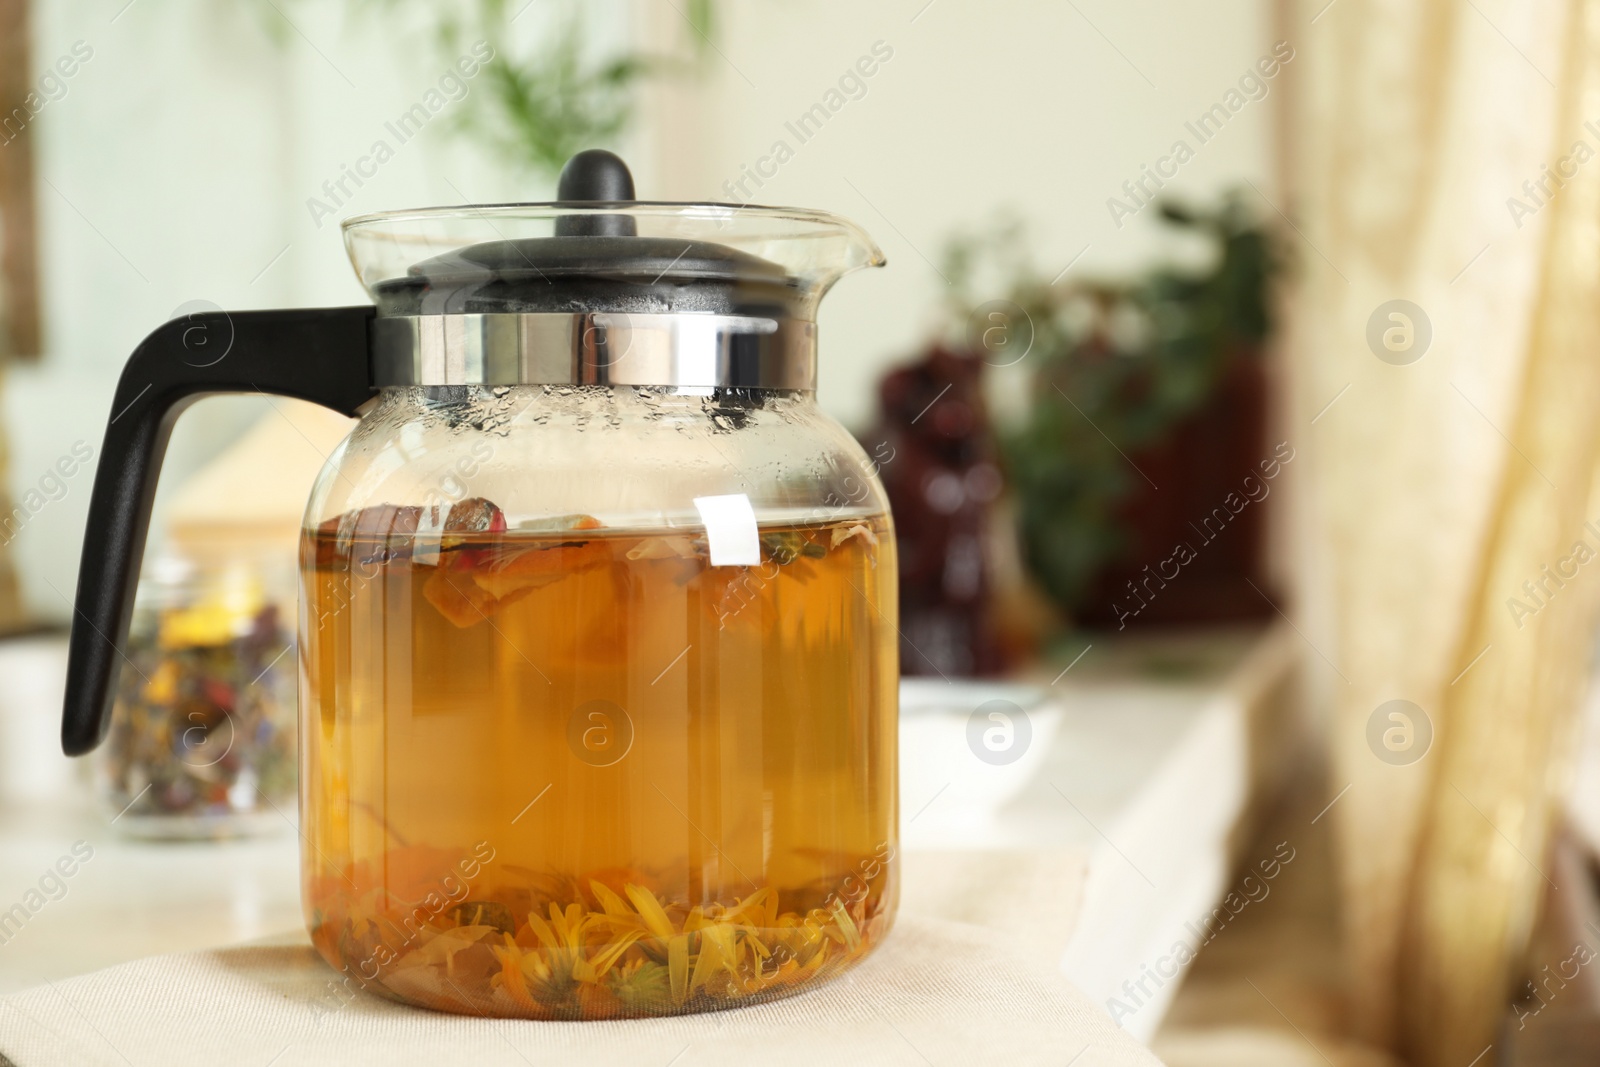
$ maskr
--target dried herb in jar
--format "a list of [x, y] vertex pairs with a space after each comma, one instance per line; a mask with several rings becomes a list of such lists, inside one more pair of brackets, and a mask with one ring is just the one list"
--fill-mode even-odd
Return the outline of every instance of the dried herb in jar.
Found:
[[196, 603], [144, 613], [130, 633], [108, 740], [98, 768], [103, 798], [125, 829], [154, 836], [206, 836], [243, 830], [234, 817], [293, 807], [295, 796], [295, 640], [277, 605], [210, 596]]

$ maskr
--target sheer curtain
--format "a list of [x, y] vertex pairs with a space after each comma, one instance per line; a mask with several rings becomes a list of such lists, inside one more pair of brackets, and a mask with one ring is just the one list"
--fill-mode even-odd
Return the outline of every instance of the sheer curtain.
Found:
[[1586, 0], [1292, 0], [1286, 24], [1304, 61], [1293, 114], [1292, 201], [1301, 282], [1291, 324], [1295, 421], [1306, 444], [1304, 628], [1331, 702], [1336, 823], [1355, 1031], [1422, 1064], [1465, 1066], [1493, 1042], [1546, 878], [1545, 852], [1600, 588], [1600, 520], [1592, 490], [1600, 441], [1600, 1]]

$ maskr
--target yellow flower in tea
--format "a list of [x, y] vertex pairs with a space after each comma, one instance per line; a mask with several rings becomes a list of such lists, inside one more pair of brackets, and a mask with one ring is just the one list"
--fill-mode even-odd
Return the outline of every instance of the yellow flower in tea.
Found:
[[[471, 901], [441, 912], [379, 972], [375, 982], [392, 994], [452, 1010], [555, 1019], [602, 1018], [668, 1014], [758, 1002], [854, 962], [882, 932], [882, 897], [867, 897], [851, 906], [835, 896], [828, 905], [804, 913], [780, 910], [780, 894], [768, 886], [728, 904], [691, 905], [665, 900], [637, 881], [623, 881], [621, 892], [593, 877], [582, 895], [570, 879], [551, 879], [550, 885], [568, 885], [578, 898], [525, 912], [514, 933], [504, 930], [505, 903]], [[345, 941], [370, 945], [397, 927], [395, 914], [374, 914], [375, 893], [343, 919]], [[341, 943], [332, 931], [341, 921], [327, 915], [317, 927], [317, 944]]]

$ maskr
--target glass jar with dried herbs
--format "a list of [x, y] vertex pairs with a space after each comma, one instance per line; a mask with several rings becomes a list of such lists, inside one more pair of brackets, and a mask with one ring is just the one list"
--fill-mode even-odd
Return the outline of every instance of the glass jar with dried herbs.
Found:
[[265, 545], [211, 546], [211, 551], [174, 549], [151, 563], [141, 581], [123, 659], [109, 733], [96, 761], [95, 778], [100, 804], [119, 830], [137, 836], [164, 838], [222, 837], [288, 830], [293, 824], [296, 780], [295, 607], [292, 560], [276, 542]]

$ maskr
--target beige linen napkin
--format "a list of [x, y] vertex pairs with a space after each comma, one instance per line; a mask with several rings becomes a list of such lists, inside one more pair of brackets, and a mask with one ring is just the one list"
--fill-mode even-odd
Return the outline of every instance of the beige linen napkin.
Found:
[[[679, 1018], [575, 1023], [492, 1020], [422, 1011], [364, 995], [341, 1006], [326, 995], [332, 974], [301, 933], [238, 947], [154, 957], [15, 994], [0, 1001], [0, 1051], [17, 1067], [183, 1067], [220, 1064], [280, 1067], [332, 1063], [354, 1067], [455, 1063], [509, 1067], [572, 1063], [659, 1067], [905, 1064], [909, 1067], [1044, 1065], [1082, 1067], [1159, 1067], [1159, 1059], [1128, 1037], [1055, 970], [1075, 905], [1081, 858], [1068, 854], [952, 853], [907, 856], [907, 906], [886, 942], [854, 970], [813, 991], [772, 1004]], [[983, 920], [989, 925], [930, 917], [916, 907]], [[985, 867], [998, 878], [986, 881], [972, 873]], [[1022, 936], [1032, 915], [1032, 943]]]
[[743, 1009], [668, 1019], [560, 1023], [481, 1019], [428, 1012], [364, 995], [339, 1008], [324, 1007], [331, 974], [302, 935], [239, 947], [151, 958], [13, 995], [0, 1004], [0, 1047], [17, 1067], [100, 1067], [270, 1064], [274, 1067], [335, 1063], [347, 1067], [393, 1067], [397, 1064], [467, 1063], [506, 1067], [572, 1063], [661, 1067], [763, 1064], [1045, 1065], [1086, 1067], [1160, 1064], [1062, 978], [1052, 976], [995, 947], [992, 933], [979, 927], [904, 915], [880, 950], [838, 980], [790, 999]]

